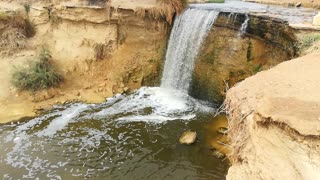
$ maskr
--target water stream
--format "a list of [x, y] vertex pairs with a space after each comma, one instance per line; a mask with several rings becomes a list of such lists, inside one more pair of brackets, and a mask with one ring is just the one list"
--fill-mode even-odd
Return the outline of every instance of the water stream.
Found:
[[[170, 39], [167, 52], [161, 87], [144, 87], [129, 95], [117, 95], [100, 104], [87, 104], [79, 103], [57, 106], [49, 112], [39, 117], [31, 118], [6, 125], [0, 126], [0, 173], [4, 179], [49, 179], [66, 179], [83, 178], [106, 179], [224, 179], [228, 164], [210, 155], [206, 141], [205, 125], [213, 119], [212, 114], [215, 110], [214, 105], [192, 98], [188, 94], [194, 62], [202, 42], [218, 15], [216, 11], [189, 9], [175, 19]], [[193, 146], [182, 146], [176, 141], [182, 132], [190, 129], [197, 130], [201, 141]]]
[[188, 93], [189, 88], [192, 77], [192, 73], [195, 59], [201, 46], [203, 40], [207, 33], [218, 16], [219, 13], [216, 11], [210, 11], [194, 9], [188, 9], [185, 13], [177, 18], [172, 30], [169, 42], [164, 69], [163, 75], [161, 83], [161, 87], [175, 89]]

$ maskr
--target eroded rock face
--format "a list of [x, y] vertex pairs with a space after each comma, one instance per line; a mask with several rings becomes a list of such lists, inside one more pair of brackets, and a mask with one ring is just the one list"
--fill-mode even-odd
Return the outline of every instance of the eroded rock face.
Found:
[[222, 102], [226, 90], [242, 80], [255, 74], [260, 71], [268, 69], [284, 61], [291, 59], [297, 55], [297, 50], [295, 45], [297, 41], [294, 32], [286, 23], [279, 20], [265, 17], [249, 16], [250, 19], [245, 33], [241, 35], [240, 29], [245, 20], [246, 16], [239, 14], [232, 17], [225, 13], [220, 13], [219, 17], [216, 21], [214, 26], [209, 33], [199, 54], [199, 57], [196, 62], [191, 90], [191, 94], [197, 98], [208, 100], [212, 102]]
[[[25, 115], [31, 116], [35, 115], [32, 109], [38, 109], [47, 104], [54, 104], [74, 100], [94, 103], [103, 102], [106, 97], [110, 97], [117, 93], [128, 93], [143, 86], [158, 86], [168, 34], [165, 21], [157, 21], [137, 15], [133, 6], [127, 9], [83, 4], [76, 2], [57, 1], [52, 3], [46, 3], [42, 1], [34, 1], [30, 6], [30, 12], [26, 15], [23, 4], [14, 3], [10, 4], [14, 9], [15, 13], [20, 13], [29, 19], [35, 27], [36, 34], [28, 39], [23, 38], [24, 45], [12, 56], [1, 57], [5, 66], [0, 67], [2, 74], [0, 80], [3, 81], [0, 94], [0, 122], [7, 122]], [[27, 92], [17, 92], [10, 83], [10, 70], [12, 66], [23, 64], [25, 60], [34, 59], [30, 54], [37, 54], [37, 50], [46, 47], [51, 53], [54, 64], [64, 77], [64, 81], [59, 87], [31, 94]], [[41, 97], [50, 91], [55, 96], [51, 99], [46, 98], [33, 101], [35, 94]], [[20, 109], [24, 106], [28, 107], [29, 114]], [[0, 29], [9, 27], [1, 21]], [[80, 90], [81, 95], [77, 95]]]
[[320, 125], [319, 121], [320, 113], [320, 97], [319, 54], [313, 54], [283, 63], [267, 71], [260, 72], [256, 75], [245, 80], [229, 90], [227, 94], [226, 106], [229, 120], [229, 128], [228, 137], [232, 147], [233, 147], [231, 155], [232, 165], [228, 172], [227, 179], [320, 179]]

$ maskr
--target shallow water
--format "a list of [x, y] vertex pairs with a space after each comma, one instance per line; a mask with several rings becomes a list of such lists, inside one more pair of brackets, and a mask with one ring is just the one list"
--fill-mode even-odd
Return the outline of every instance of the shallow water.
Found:
[[[119, 95], [102, 104], [83, 104], [79, 103], [60, 106], [40, 117], [0, 126], [0, 171], [4, 179], [34, 178], [72, 179], [76, 177], [99, 179], [224, 179], [229, 164], [210, 155], [208, 143], [208, 125], [214, 120], [210, 112], [214, 112], [214, 107], [172, 90], [164, 90], [160, 88], [143, 88], [134, 94], [129, 96]], [[180, 145], [177, 140], [183, 132], [190, 129], [197, 131], [200, 140], [194, 145], [190, 146]]]

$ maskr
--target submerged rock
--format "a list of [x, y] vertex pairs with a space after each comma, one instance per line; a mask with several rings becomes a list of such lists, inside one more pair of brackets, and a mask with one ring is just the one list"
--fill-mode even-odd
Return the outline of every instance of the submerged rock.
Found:
[[188, 145], [192, 144], [196, 141], [197, 135], [197, 133], [195, 132], [189, 131], [187, 131], [183, 133], [179, 139], [180, 144], [184, 144]]
[[225, 154], [221, 153], [221, 152], [214, 148], [213, 148], [209, 150], [213, 151], [212, 152], [212, 155], [220, 159], [222, 159], [226, 157]]
[[219, 127], [217, 131], [219, 133], [225, 135], [228, 133], [228, 128], [224, 127]]

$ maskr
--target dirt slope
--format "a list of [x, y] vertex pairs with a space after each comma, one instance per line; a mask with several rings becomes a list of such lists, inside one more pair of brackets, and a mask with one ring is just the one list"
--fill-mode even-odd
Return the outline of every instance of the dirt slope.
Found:
[[226, 179], [320, 179], [320, 80], [320, 54], [312, 54], [297, 59], [282, 63], [274, 68], [260, 73], [243, 81], [233, 88], [227, 93], [226, 105], [229, 118], [229, 126], [230, 130], [229, 137], [233, 150], [231, 157], [233, 164], [228, 174]]
[[[51, 5], [50, 8], [36, 0], [30, 7], [30, 11], [28, 17], [36, 29], [36, 34], [31, 38], [25, 39], [25, 47], [13, 50], [8, 53], [4, 53], [4, 49], [0, 49], [0, 123], [6, 123], [27, 116], [34, 116], [39, 112], [50, 109], [53, 105], [73, 101], [82, 101], [90, 103], [104, 102], [106, 97], [110, 97], [118, 93], [130, 92], [144, 85], [152, 86], [157, 84], [167, 38], [167, 32], [164, 26], [165, 22], [144, 18], [136, 15], [133, 9], [115, 9], [93, 6], [84, 6], [74, 3], [68, 2], [68, 5], [61, 4]], [[26, 61], [34, 60], [42, 47], [46, 48], [51, 52], [53, 63], [64, 78], [64, 82], [57, 87], [33, 92], [21, 91], [13, 87], [10, 81], [13, 67], [25, 64]], [[0, 2], [0, 12], [20, 14], [26, 17], [24, 6], [15, 1], [11, 2]], [[13, 31], [8, 25], [8, 21], [0, 21], [0, 36], [3, 29], [9, 32]], [[103, 59], [96, 56], [102, 52]]]

